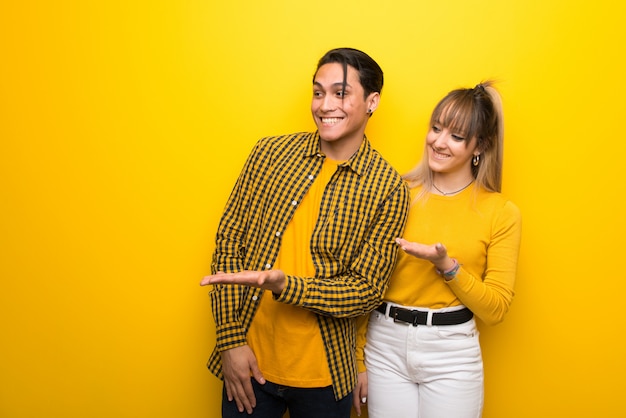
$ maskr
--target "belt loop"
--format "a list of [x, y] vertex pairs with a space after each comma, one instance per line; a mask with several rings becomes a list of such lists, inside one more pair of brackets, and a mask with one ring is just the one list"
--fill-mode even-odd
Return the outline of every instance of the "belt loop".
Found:
[[427, 314], [426, 326], [430, 327], [434, 324], [432, 324], [433, 315], [433, 311], [428, 309]]

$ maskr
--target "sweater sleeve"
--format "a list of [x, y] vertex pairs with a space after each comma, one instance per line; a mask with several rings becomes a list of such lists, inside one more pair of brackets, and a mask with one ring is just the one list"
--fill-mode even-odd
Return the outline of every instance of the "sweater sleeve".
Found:
[[364, 349], [366, 342], [367, 331], [370, 315], [364, 315], [357, 318], [356, 325], [357, 332], [356, 339], [356, 351], [357, 371], [360, 373], [366, 371]]
[[494, 325], [502, 321], [509, 308], [514, 295], [514, 288], [521, 237], [521, 215], [519, 209], [512, 202], [507, 201], [493, 221], [491, 238], [487, 251], [487, 264], [483, 278], [474, 276], [469, 273], [461, 266], [454, 280], [446, 282], [463, 304], [472, 310], [475, 315], [488, 325]]

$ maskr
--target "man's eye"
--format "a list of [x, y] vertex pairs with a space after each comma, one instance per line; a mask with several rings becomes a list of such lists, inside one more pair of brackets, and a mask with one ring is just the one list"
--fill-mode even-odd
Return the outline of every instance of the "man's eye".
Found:
[[336, 95], [341, 98], [345, 97], [345, 92], [342, 90], [341, 90], [337, 92]]

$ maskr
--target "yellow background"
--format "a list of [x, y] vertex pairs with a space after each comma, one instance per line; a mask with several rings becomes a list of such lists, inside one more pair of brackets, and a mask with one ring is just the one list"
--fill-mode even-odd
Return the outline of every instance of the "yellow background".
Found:
[[232, 1], [164, 0], [53, 1], [3, 0], [0, 11], [0, 416], [8, 418], [57, 417], [175, 418], [218, 417], [221, 384], [204, 367], [215, 339], [206, 289], [197, 284], [208, 271], [214, 235], [225, 200], [253, 143], [261, 136], [314, 129], [309, 110], [311, 79], [317, 59], [331, 47], [350, 46], [365, 50], [381, 64], [387, 76], [380, 107], [367, 129], [372, 142], [399, 171], [406, 171], [418, 160], [431, 108], [448, 90], [494, 77], [504, 97], [506, 124], [504, 190], [523, 210], [524, 226], [516, 299], [505, 322], [493, 328], [481, 327], [486, 371], [486, 418], [545, 417], [618, 417], [626, 415], [623, 391], [626, 276], [624, 272], [624, 197], [625, 7], [622, 2], [554, 0], [541, 1], [459, 0], [428, 2], [409, 0]]

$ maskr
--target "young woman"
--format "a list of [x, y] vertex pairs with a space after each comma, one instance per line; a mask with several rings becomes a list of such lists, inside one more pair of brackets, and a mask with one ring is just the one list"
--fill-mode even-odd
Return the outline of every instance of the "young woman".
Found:
[[501, 193], [503, 128], [501, 98], [490, 82], [484, 82], [473, 88], [453, 90], [438, 103], [432, 114], [422, 161], [404, 177], [411, 189], [412, 203], [403, 238], [395, 240], [401, 249], [383, 304], [360, 323], [357, 350], [360, 372], [353, 403], [360, 416], [360, 405], [367, 400], [369, 417], [420, 418], [458, 418], [481, 417], [483, 405], [483, 365], [475, 316], [487, 324], [496, 324], [502, 320], [512, 300], [521, 232], [521, 219], [519, 209]]

